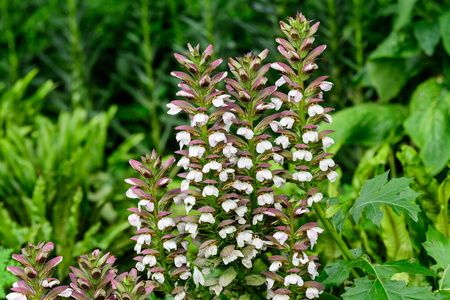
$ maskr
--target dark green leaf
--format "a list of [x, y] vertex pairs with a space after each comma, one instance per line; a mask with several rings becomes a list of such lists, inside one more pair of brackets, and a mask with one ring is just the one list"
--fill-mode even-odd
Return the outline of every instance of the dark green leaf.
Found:
[[419, 44], [419, 45], [426, 55], [431, 56], [433, 55], [435, 48], [438, 43], [440, 38], [439, 23], [436, 19], [432, 22], [428, 22], [427, 20], [421, 20], [414, 23], [414, 34]]
[[412, 13], [414, 6], [417, 1], [418, 0], [399, 0], [398, 3], [398, 14], [397, 19], [395, 23], [394, 29], [397, 30], [407, 25], [411, 22], [412, 17]]
[[382, 205], [386, 205], [392, 208], [394, 212], [399, 216], [403, 211], [414, 220], [418, 221], [417, 214], [421, 210], [417, 204], [410, 203], [415, 200], [419, 194], [408, 188], [412, 178], [395, 178], [388, 182], [387, 181], [389, 171], [385, 173], [365, 182], [365, 183], [361, 190], [360, 195], [355, 202], [349, 213], [353, 215], [354, 222], [355, 221], [357, 225], [363, 210], [366, 210], [367, 218], [379, 227], [384, 213], [385, 212], [380, 209]]
[[326, 287], [335, 286], [340, 286], [350, 275], [350, 271], [354, 268], [366, 269], [370, 269], [370, 265], [366, 261], [362, 259], [356, 259], [351, 261], [337, 260], [327, 265], [318, 280], [320, 282]]
[[450, 117], [450, 92], [449, 94], [442, 83], [442, 78], [432, 78], [421, 84], [415, 91], [411, 99], [411, 114], [405, 122], [404, 127], [411, 138], [421, 149], [420, 153], [426, 168], [430, 173], [434, 175], [438, 173], [444, 168], [450, 157]]
[[450, 56], [450, 11], [447, 11], [447, 12], [440, 16], [439, 20], [440, 26], [440, 30], [443, 41], [443, 43], [444, 47], [446, 51]]
[[401, 89], [408, 79], [407, 67], [405, 59], [391, 58], [382, 58], [378, 59], [372, 60], [367, 63], [367, 67], [370, 79], [377, 92], [381, 102], [386, 102], [397, 96]]
[[388, 262], [379, 267], [382, 270], [391, 274], [405, 272], [409, 274], [417, 275], [418, 274], [427, 276], [431, 276], [435, 277], [436, 275], [427, 268], [419, 264], [417, 260], [413, 258], [409, 259], [405, 259], [392, 262]]

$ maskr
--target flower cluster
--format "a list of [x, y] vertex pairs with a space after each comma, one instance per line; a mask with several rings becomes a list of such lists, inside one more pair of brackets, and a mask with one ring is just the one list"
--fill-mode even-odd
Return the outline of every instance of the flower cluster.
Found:
[[29, 244], [28, 247], [22, 249], [22, 255], [13, 254], [12, 257], [20, 263], [21, 267], [14, 267], [8, 266], [7, 270], [14, 274], [20, 281], [13, 284], [12, 292], [6, 296], [8, 300], [20, 300], [35, 299], [52, 300], [58, 297], [71, 297], [72, 290], [67, 286], [57, 286], [60, 284], [59, 280], [51, 277], [56, 266], [64, 259], [60, 256], [46, 261], [54, 247], [53, 243], [48, 243], [40, 243], [36, 245]]
[[91, 300], [114, 299], [113, 288], [111, 281], [116, 276], [117, 270], [113, 265], [116, 259], [109, 252], [101, 256], [101, 251], [97, 249], [90, 254], [81, 256], [78, 259], [79, 269], [74, 267], [70, 267], [72, 272], [69, 275], [72, 282], [70, 285], [73, 290], [72, 295], [73, 298], [79, 300]]
[[126, 272], [119, 275], [110, 281], [115, 292], [115, 299], [124, 300], [145, 300], [153, 290], [155, 288], [147, 281], [142, 281], [138, 282], [139, 278], [137, 275], [137, 270], [133, 268], [130, 272]]
[[133, 213], [128, 218], [131, 225], [137, 228], [137, 235], [131, 238], [137, 242], [134, 249], [138, 255], [135, 259], [137, 261], [136, 266], [137, 271], [146, 271], [151, 284], [155, 286], [156, 290], [170, 295], [177, 286], [191, 277], [190, 263], [185, 255], [189, 242], [183, 238], [188, 235], [182, 232], [174, 236], [176, 225], [180, 218], [172, 218], [169, 209], [173, 200], [179, 194], [180, 188], [167, 192], [166, 186], [173, 180], [166, 176], [174, 163], [174, 158], [169, 159], [163, 163], [161, 158], [154, 150], [152, 154], [141, 158], [142, 162], [130, 160], [131, 166], [141, 175], [143, 180], [136, 178], [129, 178], [124, 180], [132, 186], [126, 193], [128, 197], [139, 200], [137, 207], [128, 209]]

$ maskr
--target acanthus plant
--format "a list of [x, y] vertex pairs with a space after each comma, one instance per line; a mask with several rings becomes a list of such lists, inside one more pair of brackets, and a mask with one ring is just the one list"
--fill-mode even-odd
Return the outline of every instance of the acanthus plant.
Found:
[[[198, 47], [189, 46], [186, 56], [175, 54], [175, 58], [188, 71], [171, 73], [180, 80], [178, 96], [187, 100], [175, 100], [168, 104], [169, 114], [188, 113], [190, 125], [179, 126], [176, 138], [180, 145], [178, 166], [183, 168], [181, 187], [165, 193], [160, 191], [171, 180], [163, 175], [173, 163], [173, 159], [166, 161], [167, 168], [159, 167], [160, 159], [154, 152], [151, 157], [142, 158], [142, 163], [131, 161], [132, 165], [148, 182], [131, 178], [126, 181], [134, 186], [127, 193], [132, 198], [140, 198], [138, 208], [133, 208], [130, 223], [138, 228], [136, 251], [140, 254], [136, 268], [141, 271], [145, 269], [158, 290], [177, 299], [210, 299], [222, 295], [243, 299], [273, 299], [278, 300], [308, 298], [318, 298], [324, 287], [314, 280], [318, 274], [317, 256], [307, 254], [307, 249], [313, 248], [322, 229], [315, 223], [307, 223], [301, 219], [313, 206], [319, 211], [317, 204], [323, 197], [317, 185], [325, 178], [332, 182], [336, 179], [335, 164], [326, 150], [334, 141], [326, 136], [330, 131], [320, 132], [318, 122], [331, 122], [330, 109], [321, 107], [323, 91], [328, 91], [333, 85], [322, 77], [317, 78], [305, 87], [305, 83], [317, 67], [315, 60], [326, 47], [321, 45], [310, 52], [319, 23], [312, 25], [299, 13], [295, 19], [289, 18], [289, 24], [280, 21], [281, 28], [288, 40], [278, 39], [280, 53], [286, 58], [290, 66], [283, 63], [262, 64], [269, 51], [265, 50], [258, 55], [248, 54], [242, 58], [229, 59], [229, 68], [235, 79], [226, 78], [227, 73], [213, 73], [223, 60], [210, 61], [213, 51], [211, 44], [202, 54]], [[300, 187], [302, 197], [276, 194], [273, 187], [283, 187], [287, 181]], [[274, 86], [266, 86], [268, 79], [264, 76], [270, 67], [284, 73]], [[170, 203], [184, 206], [187, 215], [171, 217]], [[225, 78], [227, 93], [218, 89], [217, 85]], [[285, 84], [290, 91], [286, 94], [275, 90]], [[195, 245], [188, 248], [189, 240]]]

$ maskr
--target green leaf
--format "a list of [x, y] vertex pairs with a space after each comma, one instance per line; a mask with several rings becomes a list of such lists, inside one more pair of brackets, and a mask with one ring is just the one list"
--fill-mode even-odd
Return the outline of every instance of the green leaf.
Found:
[[404, 212], [416, 221], [418, 220], [417, 213], [421, 211], [417, 204], [410, 203], [420, 195], [409, 188], [409, 184], [412, 179], [410, 178], [395, 178], [388, 182], [387, 181], [389, 171], [385, 172], [385, 173], [367, 181], [362, 188], [359, 196], [348, 213], [353, 215], [354, 220], [358, 225], [363, 210], [366, 210], [367, 218], [379, 227], [383, 216], [384, 212], [380, 209], [382, 205], [386, 205], [392, 208], [394, 212], [398, 215]]
[[419, 45], [426, 55], [432, 56], [437, 45], [440, 39], [439, 23], [437, 19], [429, 23], [427, 20], [420, 20], [414, 23], [414, 34], [417, 40]]
[[399, 0], [398, 3], [398, 14], [394, 27], [395, 31], [407, 25], [411, 22], [412, 17], [412, 13], [414, 6], [417, 1], [418, 0]]
[[401, 138], [401, 133], [399, 131], [403, 122], [407, 115], [407, 109], [400, 105], [379, 105], [372, 103], [368, 103], [355, 106], [341, 110], [333, 115], [333, 124], [321, 124], [321, 130], [327, 130], [339, 128], [336, 132], [331, 133], [329, 136], [333, 138], [336, 143], [328, 150], [333, 153], [336, 153], [342, 145], [361, 145], [371, 147], [386, 141], [395, 143], [395, 139]]
[[227, 286], [236, 278], [237, 274], [236, 270], [232, 266], [223, 272], [223, 273], [219, 278], [219, 285], [223, 287], [225, 287]]
[[337, 260], [327, 265], [318, 280], [321, 283], [326, 287], [336, 286], [340, 286], [350, 275], [350, 271], [354, 268], [366, 269], [370, 269], [370, 265], [366, 261], [362, 259], [356, 259], [351, 261]]
[[413, 299], [418, 299], [422, 300], [429, 299], [436, 299], [432, 293], [430, 287], [406, 287], [405, 281], [392, 281], [388, 280], [384, 281], [378, 280], [373, 281], [366, 278], [361, 278], [359, 279], [355, 279], [355, 286], [347, 290], [342, 296], [344, 300], [359, 300], [363, 299], [368, 300], [377, 300], [402, 299], [406, 300]]
[[367, 67], [370, 79], [379, 97], [381, 102], [386, 102], [397, 96], [401, 89], [408, 79], [406, 62], [404, 59], [390, 58], [380, 58], [367, 62]]
[[406, 226], [405, 219], [405, 213], [400, 216], [395, 215], [390, 207], [385, 207], [385, 213], [383, 218], [381, 222], [381, 228], [382, 230], [381, 234], [382, 240], [385, 246], [387, 254], [387, 260], [393, 261], [413, 257], [413, 247], [409, 232]]
[[266, 279], [264, 276], [257, 274], [253, 274], [245, 277], [245, 281], [247, 285], [252, 286], [259, 286], [265, 283]]
[[441, 184], [438, 189], [438, 197], [440, 208], [439, 215], [438, 213], [436, 224], [436, 229], [443, 233], [446, 237], [450, 237], [450, 225], [448, 221], [448, 205], [450, 198], [450, 176], [448, 176]]
[[450, 56], [450, 11], [447, 11], [447, 12], [441, 15], [439, 19], [441, 36], [442, 36], [443, 42], [444, 47], [448, 55], [449, 54]]
[[410, 58], [420, 55], [421, 52], [418, 46], [416, 41], [410, 32], [405, 30], [406, 31], [392, 31], [388, 37], [369, 55], [369, 61], [380, 59], [388, 59], [387, 62], [391, 59], [401, 59]]
[[431, 78], [418, 86], [413, 95], [410, 103], [411, 113], [404, 123], [405, 130], [414, 142], [420, 149], [420, 154], [427, 169], [434, 176], [443, 169], [450, 158], [450, 117], [450, 94], [444, 87], [442, 78]]
[[428, 232], [426, 234], [426, 241], [422, 244], [429, 256], [430, 256], [436, 261], [436, 265], [431, 268], [434, 270], [443, 269], [443, 272], [441, 280], [439, 283], [439, 290], [450, 290], [450, 238], [446, 238], [443, 234], [434, 229], [433, 227], [429, 226]]
[[5, 269], [9, 266], [18, 266], [17, 262], [11, 258], [13, 251], [12, 249], [5, 249], [1, 247], [0, 248], [0, 299], [6, 299], [6, 295], [4, 291], [9, 290], [12, 286], [13, 283], [17, 281], [17, 278], [11, 273]]
[[414, 258], [409, 259], [405, 259], [392, 262], [388, 262], [379, 267], [382, 270], [391, 274], [396, 273], [400, 273], [405, 272], [409, 274], [417, 275], [418, 274], [426, 276], [430, 276], [435, 277], [436, 275], [427, 268], [419, 264], [419, 262]]
[[251, 300], [251, 295], [247, 293], [242, 295], [237, 299], [240, 300]]

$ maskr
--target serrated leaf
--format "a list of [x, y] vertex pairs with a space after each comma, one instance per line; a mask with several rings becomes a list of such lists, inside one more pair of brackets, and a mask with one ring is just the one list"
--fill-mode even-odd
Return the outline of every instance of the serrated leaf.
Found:
[[225, 287], [227, 286], [236, 278], [237, 274], [236, 269], [235, 271], [234, 267], [229, 267], [228, 269], [224, 271], [224, 272], [219, 278], [219, 285], [223, 287]]
[[245, 281], [247, 285], [252, 286], [259, 286], [265, 283], [266, 279], [264, 276], [256, 274], [252, 274], [245, 277]]
[[415, 275], [419, 274], [422, 275], [435, 277], [436, 275], [427, 268], [419, 264], [417, 260], [413, 258], [409, 259], [405, 259], [392, 262], [388, 262], [378, 267], [385, 272], [391, 273], [389, 274], [406, 272], [406, 273]]
[[443, 269], [442, 277], [439, 283], [439, 290], [450, 290], [450, 238], [446, 238], [443, 234], [434, 229], [433, 227], [429, 226], [428, 232], [426, 234], [426, 241], [422, 245], [426, 250], [429, 256], [430, 256], [436, 261], [436, 265], [433, 266], [432, 269]]
[[437, 299], [431, 292], [431, 287], [407, 287], [404, 281], [394, 281], [388, 280], [384, 281], [378, 280], [373, 281], [366, 278], [361, 278], [359, 279], [355, 279], [355, 286], [351, 288], [347, 289], [345, 293], [341, 295], [344, 300], [359, 300], [363, 299], [368, 300], [385, 300], [394, 299], [403, 300], [418, 299], [422, 300], [429, 299]]
[[428, 172], [435, 175], [443, 169], [450, 158], [450, 118], [448, 117], [450, 113], [450, 94], [445, 87], [442, 78], [431, 78], [418, 86], [414, 92], [410, 103], [411, 113], [409, 117], [405, 120], [404, 125], [406, 131], [413, 141], [420, 149], [420, 155]]
[[413, 191], [409, 188], [409, 184], [413, 178], [395, 178], [388, 182], [387, 181], [389, 171], [385, 172], [385, 173], [365, 182], [361, 190], [360, 195], [356, 200], [349, 212], [352, 216], [357, 225], [363, 211], [365, 209], [367, 218], [379, 227], [384, 213], [380, 208], [384, 205], [391, 207], [394, 212], [399, 216], [403, 211], [415, 221], [418, 220], [417, 214], [420, 210], [419, 206], [410, 202], [415, 200], [419, 194]]
[[357, 268], [369, 270], [371, 269], [369, 264], [361, 258], [362, 259], [356, 259], [351, 261], [337, 260], [327, 265], [318, 280], [318, 282], [322, 283], [325, 287], [335, 286], [339, 286], [350, 276], [350, 272], [353, 268]]

